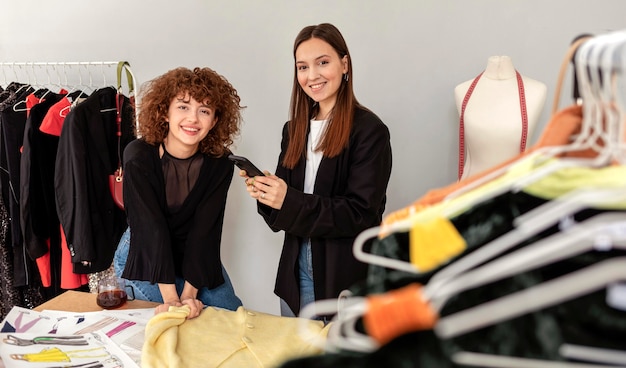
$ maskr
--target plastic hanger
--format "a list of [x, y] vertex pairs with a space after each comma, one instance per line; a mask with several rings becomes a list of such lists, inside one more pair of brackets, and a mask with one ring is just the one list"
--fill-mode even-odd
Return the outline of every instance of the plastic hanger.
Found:
[[[380, 346], [376, 341], [369, 336], [356, 332], [355, 322], [365, 313], [366, 303], [366, 297], [349, 297], [341, 296], [337, 299], [319, 300], [309, 304], [302, 308], [299, 315], [299, 334], [302, 338], [321, 349], [331, 352], [344, 349], [354, 351], [368, 352], [376, 349]], [[319, 315], [332, 315], [336, 314], [330, 322], [333, 326], [329, 329], [326, 338], [320, 337], [320, 335], [309, 330], [308, 325], [308, 321]]]
[[[68, 97], [73, 96], [71, 100], [71, 105], [67, 106], [59, 111], [59, 117], [65, 118], [71, 109], [75, 107], [83, 97], [88, 97], [88, 94], [83, 91], [87, 86], [83, 84], [83, 79], [80, 66], [77, 68], [78, 83], [73, 85], [67, 94]], [[65, 85], [69, 86], [68, 82], [66, 66], [67, 65], [63, 64], [63, 70]]]
[[[569, 362], [561, 362], [549, 361], [538, 359], [525, 358], [468, 352], [458, 352], [451, 357], [452, 361], [463, 366], [474, 366], [484, 368], [606, 368], [610, 366], [602, 364], [577, 363]], [[610, 368], [624, 368], [624, 365], [611, 365]]]
[[616, 212], [599, 214], [568, 229], [538, 241], [488, 263], [447, 282], [434, 288], [430, 284], [426, 285], [424, 293], [436, 310], [440, 310], [450, 297], [466, 290], [474, 288], [520, 273], [556, 262], [592, 250], [602, 250], [614, 248], [626, 249], [626, 213]]
[[569, 344], [563, 344], [559, 349], [560, 355], [566, 358], [576, 360], [602, 363], [611, 365], [611, 367], [620, 364], [625, 367], [624, 362], [626, 362], [626, 352], [609, 349]]
[[[609, 205], [626, 199], [626, 188], [580, 188], [548, 202], [520, 216], [514, 220], [514, 229], [449, 265], [438, 272], [431, 278], [430, 283], [436, 285], [446, 279], [460, 274], [504, 252], [525, 239], [540, 232], [557, 223], [564, 217], [589, 207]], [[356, 237], [353, 246], [353, 253], [357, 259], [366, 263], [400, 271], [420, 274], [420, 270], [411, 263], [402, 260], [389, 258], [365, 252], [363, 246], [367, 240], [379, 235], [382, 227], [378, 226], [364, 230]]]
[[611, 48], [603, 58], [601, 62], [603, 81], [603, 92], [610, 115], [609, 126], [613, 131], [611, 135], [615, 139], [610, 142], [613, 146], [614, 156], [614, 160], [621, 164], [626, 164], [626, 148], [625, 144], [626, 140], [626, 108], [624, 99], [624, 95], [626, 78], [626, 31], [621, 35], [622, 39], [614, 43], [614, 47]]
[[448, 280], [458, 276], [464, 272], [486, 262], [510, 249], [521, 242], [556, 224], [564, 221], [572, 215], [586, 208], [593, 207], [602, 207], [626, 200], [626, 186], [617, 188], [580, 188], [570, 192], [554, 200], [548, 202], [516, 218], [513, 223], [514, 229], [484, 245], [435, 273], [425, 288], [425, 294], [429, 295], [431, 290], [435, 289]]
[[[5, 69], [3, 64], [0, 64], [1, 67], [2, 65], [2, 74], [3, 78], [2, 80], [2, 84], [7, 85], [9, 84], [9, 79], [7, 78], [6, 69]], [[0, 85], [1, 87], [1, 83]]]
[[372, 265], [376, 265], [402, 271], [414, 273], [419, 273], [419, 270], [411, 263], [396, 259], [389, 258], [365, 252], [363, 249], [364, 244], [369, 239], [378, 236], [380, 233], [381, 227], [377, 226], [365, 230], [356, 237], [353, 244], [353, 253], [356, 259]]
[[[626, 212], [608, 212], [597, 215], [566, 230], [543, 239], [464, 274], [443, 284], [435, 282], [438, 286], [434, 291], [430, 282], [424, 286], [423, 296], [429, 300], [434, 310], [440, 311], [450, 296], [491, 282], [546, 265], [595, 249], [601, 250], [613, 248], [626, 249]], [[561, 300], [552, 298], [556, 295], [550, 291], [542, 291], [550, 281], [522, 291], [440, 319], [435, 327], [436, 334], [443, 338], [451, 338], [470, 331], [535, 310], [535, 304], [549, 306]], [[343, 349], [366, 352], [375, 350], [379, 347], [379, 343], [366, 334], [356, 331], [355, 324], [367, 313], [368, 305], [366, 297], [351, 297], [346, 300], [343, 307], [334, 300], [317, 301], [306, 306], [301, 312], [301, 317], [307, 319], [320, 314], [331, 314], [338, 312], [332, 322], [336, 325], [330, 331], [325, 345], [327, 349]], [[547, 290], [558, 289], [563, 293], [562, 287], [569, 286], [568, 292], [575, 298], [578, 279], [572, 282], [553, 286]], [[525, 298], [532, 299], [534, 304], [528, 306], [522, 302]], [[498, 303], [499, 307], [492, 307], [493, 303]], [[512, 309], [509, 305], [516, 305], [516, 309]], [[583, 288], [581, 294], [588, 290]], [[507, 301], [510, 296], [513, 300]]]
[[[529, 288], [445, 317], [439, 320], [435, 328], [437, 335], [443, 338], [450, 338], [540, 309], [549, 307], [595, 291], [613, 282], [620, 281], [626, 279], [626, 257], [617, 257], [612, 259], [599, 262], [583, 269]], [[625, 247], [624, 243], [616, 243], [621, 249]]]
[[[30, 80], [31, 79], [30, 75], [27, 71], [24, 72], [28, 81], [21, 86], [15, 91], [15, 95], [18, 96], [24, 90], [35, 89], [36, 83], [33, 85]], [[26, 111], [28, 109], [22, 109], [18, 107], [23, 103], [25, 106], [26, 100], [21, 100], [23, 101], [19, 101], [13, 106], [13, 110], [16, 112]], [[17, 77], [17, 73], [14, 68], [14, 71], [16, 75], [16, 81], [20, 79]], [[17, 65], [17, 66], [21, 71], [22, 69], [22, 65]]]
[[[597, 206], [609, 206], [626, 200], [626, 191], [623, 187], [606, 189], [582, 188], [569, 193], [556, 200], [551, 201], [519, 217], [514, 221], [517, 228], [451, 264], [433, 276], [428, 284], [424, 286], [424, 295], [428, 300], [439, 289], [447, 283], [456, 281], [457, 292], [463, 289], [463, 285], [469, 286], [466, 280], [471, 279], [471, 270], [459, 276], [462, 273], [489, 260], [529, 237], [538, 233], [557, 223], [561, 222], [569, 216], [585, 208]], [[569, 225], [572, 229], [578, 228], [578, 231], [554, 235], [525, 252], [531, 256], [536, 249], [539, 261], [549, 260], [544, 255], [546, 250], [551, 249], [558, 255], [563, 256], [568, 253], [560, 253], [560, 249], [550, 243], [556, 241], [558, 236], [572, 241], [584, 239], [593, 231], [592, 226], [595, 222], [597, 231], [607, 230], [609, 221], [623, 221], [626, 217], [624, 213], [608, 213], [597, 215], [581, 224]], [[335, 337], [330, 342], [335, 345], [362, 351], [372, 351], [377, 343], [366, 335], [354, 332], [350, 326], [366, 312], [365, 299], [361, 299], [360, 310], [356, 305], [352, 309], [353, 313], [348, 317], [339, 318], [337, 322], [341, 325], [344, 336]], [[502, 265], [499, 269], [487, 268], [482, 274], [493, 278], [504, 277], [504, 272], [515, 270], [512, 266], [511, 261], [527, 266], [531, 265], [526, 258], [512, 256], [508, 258], [492, 261], [489, 265], [499, 261], [498, 265]], [[374, 264], [410, 272], [410, 263], [369, 254], [361, 254], [360, 259]], [[365, 232], [355, 240], [355, 249], [360, 250], [359, 244], [365, 239], [376, 234], [376, 228]], [[337, 306], [334, 304], [329, 304], [330, 309]], [[325, 311], [331, 315], [333, 309]]]
[[[24, 112], [29, 110], [29, 109], [26, 105], [26, 98], [25, 98], [13, 104], [13, 111], [16, 112]], [[27, 83], [22, 86], [16, 91], [16, 95], [23, 89], [27, 90], [31, 88], [33, 89], [33, 93], [37, 90], [38, 84], [36, 78], [35, 76], [34, 83], [31, 84], [30, 79], [30, 77]]]

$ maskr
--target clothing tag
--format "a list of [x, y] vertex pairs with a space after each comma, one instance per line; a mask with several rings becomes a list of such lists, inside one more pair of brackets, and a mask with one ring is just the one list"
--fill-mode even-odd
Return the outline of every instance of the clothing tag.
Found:
[[607, 286], [606, 301], [609, 306], [613, 308], [621, 310], [626, 311], [626, 282], [617, 282]]

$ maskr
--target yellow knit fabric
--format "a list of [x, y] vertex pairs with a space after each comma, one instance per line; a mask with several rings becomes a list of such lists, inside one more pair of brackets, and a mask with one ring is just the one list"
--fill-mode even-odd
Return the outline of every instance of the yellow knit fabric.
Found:
[[410, 260], [413, 265], [417, 267], [420, 272], [427, 272], [448, 261], [453, 257], [459, 254], [466, 248], [466, 244], [464, 240], [450, 221], [443, 217], [436, 217], [422, 223], [417, 223], [412, 226], [410, 230]]
[[[300, 335], [299, 330], [302, 319], [276, 316], [246, 309], [240, 306], [236, 312], [210, 307], [205, 308], [198, 318], [185, 320], [190, 310], [186, 307], [170, 307], [168, 312], [160, 313], [151, 318], [146, 327], [144, 344], [141, 359], [142, 367], [186, 368], [193, 367], [234, 367], [238, 368], [275, 367], [291, 359], [306, 356], [319, 354], [323, 351], [310, 341], [305, 341]], [[319, 321], [308, 320], [304, 321], [315, 336], [325, 338], [331, 323], [325, 326]]]

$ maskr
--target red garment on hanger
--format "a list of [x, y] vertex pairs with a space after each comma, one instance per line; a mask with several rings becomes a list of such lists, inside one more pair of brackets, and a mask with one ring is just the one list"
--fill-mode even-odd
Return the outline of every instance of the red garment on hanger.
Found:
[[[88, 275], [84, 274], [78, 274], [73, 272], [73, 266], [65, 235], [62, 226], [59, 226], [60, 235], [61, 257], [61, 269], [60, 288], [65, 289], [76, 289], [89, 283]], [[45, 133], [56, 136], [60, 136], [65, 116], [61, 116], [60, 112], [72, 103], [65, 97], [50, 108], [44, 117], [39, 130]], [[43, 286], [47, 287], [51, 286], [51, 275], [50, 254], [49, 252], [35, 260], [40, 274]], [[48, 240], [47, 244], [49, 249], [50, 245]], [[68, 91], [62, 90], [66, 93]]]
[[40, 127], [40, 131], [48, 134], [56, 136], [60, 136], [65, 116], [61, 116], [61, 112], [71, 106], [71, 103], [67, 97], [63, 97], [60, 101], [53, 105], [45, 116], [42, 122]]

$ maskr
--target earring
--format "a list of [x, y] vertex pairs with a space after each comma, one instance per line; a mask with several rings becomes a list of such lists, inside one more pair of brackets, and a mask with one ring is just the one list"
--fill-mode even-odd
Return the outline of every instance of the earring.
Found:
[[346, 73], [344, 75], [344, 79], [347, 83], [349, 80], [349, 75], [350, 74]]

